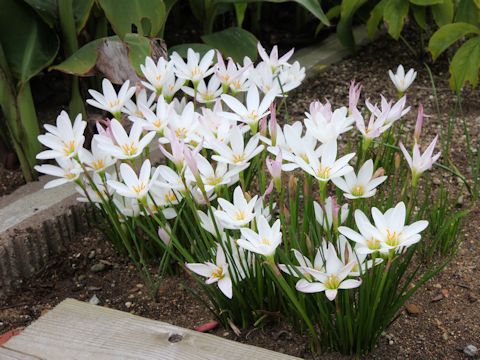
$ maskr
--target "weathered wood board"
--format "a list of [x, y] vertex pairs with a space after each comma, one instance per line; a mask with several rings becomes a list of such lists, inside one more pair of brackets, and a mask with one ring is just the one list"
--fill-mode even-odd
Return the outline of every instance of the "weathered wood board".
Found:
[[[276, 360], [299, 359], [287, 355], [221, 338], [213, 335], [201, 333], [119, 311], [90, 304], [71, 299], [67, 299], [29, 326], [19, 335], [12, 338], [0, 348], [0, 359], [13, 360], [70, 360], [97, 360], [142, 359], [169, 360], [173, 359], [184, 360], [203, 359], [214, 360]], [[172, 343], [172, 339], [180, 340]]]

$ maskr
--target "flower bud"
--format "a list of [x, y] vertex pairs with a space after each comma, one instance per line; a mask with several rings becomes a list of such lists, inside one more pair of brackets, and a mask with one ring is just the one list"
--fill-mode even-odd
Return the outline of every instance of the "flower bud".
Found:
[[418, 143], [421, 133], [423, 122], [425, 116], [423, 106], [422, 104], [419, 104], [418, 111], [415, 128], [414, 133], [414, 142], [417, 143]]
[[298, 182], [297, 178], [292, 174], [289, 175], [288, 185], [288, 189], [291, 199], [296, 199], [297, 190]]
[[385, 172], [385, 170], [381, 167], [377, 169], [374, 173], [372, 177], [372, 179], [375, 178], [382, 176], [384, 176]]
[[399, 170], [400, 168], [401, 160], [400, 153], [396, 152], [394, 158], [394, 162], [395, 170]]
[[158, 233], [158, 234], [161, 240], [167, 245], [169, 245], [171, 241], [171, 237], [170, 236], [166, 230], [160, 227], [159, 226]]
[[270, 120], [268, 125], [269, 129], [269, 134], [272, 142], [272, 146], [276, 146], [277, 133], [277, 129], [276, 110], [276, 106], [273, 102], [270, 108]]

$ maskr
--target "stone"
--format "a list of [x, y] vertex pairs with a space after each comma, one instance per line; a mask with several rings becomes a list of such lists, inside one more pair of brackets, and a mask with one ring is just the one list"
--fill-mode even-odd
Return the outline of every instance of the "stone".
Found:
[[126, 308], [129, 309], [133, 304], [133, 303], [129, 301], [125, 303]]
[[420, 307], [415, 304], [411, 303], [407, 303], [405, 307], [407, 311], [408, 314], [413, 315], [417, 315], [421, 313], [422, 311]]
[[94, 294], [90, 299], [89, 302], [89, 304], [96, 305], [98, 305], [100, 302], [99, 298]]
[[478, 355], [478, 351], [477, 347], [471, 344], [468, 344], [463, 350], [463, 351], [467, 356], [472, 357], [476, 357]]
[[104, 271], [106, 268], [106, 264], [100, 262], [91, 266], [90, 270], [95, 273]]

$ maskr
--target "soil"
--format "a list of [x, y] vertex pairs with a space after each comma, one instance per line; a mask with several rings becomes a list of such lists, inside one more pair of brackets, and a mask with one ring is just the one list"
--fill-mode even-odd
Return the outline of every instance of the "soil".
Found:
[[0, 164], [0, 197], [8, 194], [12, 192], [17, 188], [25, 183], [21, 170], [19, 168], [11, 169], [11, 170], [4, 167], [3, 164]]
[[[115, 252], [100, 232], [94, 230], [74, 240], [63, 253], [55, 257], [47, 268], [29, 281], [16, 293], [0, 301], [0, 332], [25, 326], [68, 296], [88, 302], [95, 294], [102, 305], [190, 328], [206, 323], [213, 318], [206, 308], [180, 284], [195, 288], [195, 282], [186, 275], [168, 277], [163, 281], [158, 302], [153, 302], [148, 295], [139, 276], [126, 259]], [[470, 206], [473, 210], [465, 221], [462, 233], [463, 241], [457, 255], [441, 274], [432, 280], [415, 294], [393, 324], [387, 330], [374, 351], [365, 358], [372, 359], [468, 359], [462, 350], [470, 343], [480, 348], [480, 238], [480, 209], [478, 204], [469, 204], [466, 200], [462, 207]], [[425, 123], [422, 141], [428, 142], [437, 132], [445, 139], [449, 118], [454, 115], [455, 98], [448, 87], [448, 62], [444, 58], [432, 65], [433, 79], [438, 93], [439, 113], [436, 108], [436, 101], [427, 72], [407, 50], [404, 45], [385, 37], [359, 52], [358, 56], [329, 67], [326, 71], [306, 80], [304, 86], [290, 97], [288, 110], [292, 118], [301, 119], [311, 100], [328, 98], [335, 105], [345, 104], [351, 79], [361, 81], [364, 86], [363, 99], [369, 97], [373, 103], [379, 101], [379, 92], [390, 98], [397, 96], [386, 73], [400, 64], [418, 69], [418, 76], [408, 93], [411, 106], [423, 102], [427, 114], [433, 115]], [[217, 335], [309, 359], [345, 359], [338, 354], [313, 355], [308, 351], [308, 340], [283, 324], [277, 323], [258, 329], [245, 330], [238, 338], [230, 329], [219, 328], [212, 332]], [[478, 145], [480, 130], [480, 91], [467, 88], [463, 94], [463, 115], [452, 123], [452, 145], [448, 156], [443, 161], [451, 160], [469, 179], [471, 170], [467, 164], [462, 118], [474, 143]], [[467, 195], [455, 178], [448, 173], [437, 170], [456, 193]], [[406, 127], [413, 130], [416, 114], [413, 110], [403, 120]], [[100, 272], [92, 272], [91, 267], [102, 262], [106, 268]]]

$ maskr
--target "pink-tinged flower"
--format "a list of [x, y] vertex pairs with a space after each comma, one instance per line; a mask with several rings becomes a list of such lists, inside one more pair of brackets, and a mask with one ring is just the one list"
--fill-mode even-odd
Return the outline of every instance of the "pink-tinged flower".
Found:
[[167, 229], [169, 230], [168, 232], [163, 228], [159, 227], [158, 230], [158, 234], [160, 239], [168, 246], [171, 242], [171, 236], [169, 235], [169, 231], [171, 234], [171, 230], [168, 224], [166, 224]]
[[276, 114], [276, 104], [274, 103], [273, 102], [270, 108], [270, 120], [268, 124], [269, 132], [270, 137], [272, 146], [276, 146], [277, 133], [278, 133]]
[[283, 159], [282, 156], [282, 152], [279, 152], [275, 160], [270, 159], [270, 157], [267, 158], [266, 161], [267, 168], [273, 179], [273, 181], [278, 192], [282, 191], [281, 190], [281, 185], [282, 163]]
[[216, 257], [215, 265], [211, 262], [201, 263], [187, 263], [186, 266], [188, 269], [199, 275], [208, 278], [204, 283], [209, 284], [217, 283], [220, 290], [227, 298], [231, 299], [233, 295], [232, 286], [232, 281], [229, 272], [228, 268], [228, 264], [226, 260], [224, 252], [220, 244], [217, 244]]
[[[372, 113], [367, 126], [365, 126], [365, 122], [363, 117], [358, 109], [354, 108], [352, 114], [352, 115], [355, 120], [356, 126], [365, 139], [370, 140], [379, 137], [389, 126], [384, 124], [387, 116], [388, 116], [388, 112]], [[375, 115], [378, 114], [379, 116]]]
[[289, 66], [288, 61], [294, 52], [294, 48], [293, 48], [281, 57], [278, 57], [278, 48], [275, 44], [269, 56], [259, 41], [257, 45], [258, 52], [261, 58], [265, 63], [269, 65], [273, 73], [277, 72], [281, 66]]
[[335, 197], [328, 197], [325, 202], [323, 206], [315, 201], [314, 204], [315, 220], [328, 232], [333, 226], [337, 228], [339, 224], [343, 224], [347, 219], [349, 211], [349, 207], [347, 203], [343, 205], [339, 205]]
[[141, 122], [135, 122], [132, 127], [129, 134], [128, 134], [118, 120], [112, 118], [111, 125], [111, 130], [116, 143], [113, 143], [109, 137], [95, 135], [95, 137], [98, 141], [100, 149], [110, 155], [119, 159], [132, 159], [141, 155], [143, 151], [149, 144], [155, 135], [155, 132], [148, 132], [145, 136], [141, 137], [143, 129]]
[[359, 100], [362, 89], [362, 85], [360, 84], [356, 84], [354, 80], [351, 83], [349, 90], [349, 114], [351, 115], [356, 108]]
[[419, 176], [424, 172], [430, 169], [440, 156], [442, 152], [438, 152], [437, 154], [433, 155], [434, 148], [438, 139], [438, 134], [430, 144], [427, 148], [423, 154], [421, 154], [419, 145], [416, 142], [413, 147], [413, 156], [410, 155], [404, 146], [402, 142], [400, 142], [400, 147], [410, 168], [412, 173], [413, 185], [415, 186]]
[[82, 148], [85, 138], [83, 133], [87, 124], [85, 121], [82, 121], [82, 115], [78, 114], [75, 119], [73, 126], [68, 114], [63, 110], [57, 118], [56, 123], [57, 126], [46, 124], [44, 126], [47, 131], [46, 134], [38, 136], [38, 141], [50, 149], [41, 152], [35, 157], [38, 159], [49, 159], [60, 158], [69, 159], [77, 155]]
[[245, 71], [253, 65], [251, 63], [244, 67], [237, 68], [237, 66], [233, 60], [229, 57], [226, 65], [225, 62], [220, 52], [217, 51], [217, 63], [215, 66], [215, 76], [219, 79], [225, 90], [229, 89], [230, 85], [239, 79]]
[[406, 107], [406, 96], [404, 96], [398, 100], [394, 105], [392, 101], [388, 102], [381, 94], [381, 110], [376, 105], [372, 105], [367, 99], [365, 103], [370, 112], [379, 118], [384, 116], [385, 118], [383, 130], [384, 131], [394, 124], [394, 122], [398, 120], [403, 116], [410, 111], [410, 107]]
[[90, 105], [109, 112], [117, 118], [120, 116], [123, 107], [126, 101], [127, 101], [132, 97], [135, 92], [135, 87], [130, 87], [130, 81], [128, 80], [123, 84], [117, 94], [112, 84], [109, 80], [105, 78], [102, 82], [102, 88], [103, 94], [95, 90], [88, 90], [93, 99], [86, 99], [87, 103]]
[[395, 74], [390, 70], [388, 71], [390, 78], [394, 85], [400, 93], [404, 93], [413, 82], [417, 76], [417, 72], [413, 69], [410, 69], [405, 75], [405, 71], [403, 65], [399, 65]]
[[184, 149], [186, 145], [183, 141], [179, 140], [172, 134], [166, 134], [166, 137], [169, 141], [171, 149], [171, 154], [166, 150], [163, 145], [159, 145], [161, 151], [166, 158], [173, 162], [179, 172], [182, 172], [185, 164], [185, 153]]
[[183, 149], [185, 162], [193, 176], [197, 182], [198, 185], [203, 185], [202, 179], [200, 173], [197, 163], [197, 156], [202, 148], [202, 143], [200, 143], [196, 148], [192, 150], [186, 146]]
[[297, 282], [296, 289], [301, 292], [310, 293], [325, 292], [326, 297], [331, 301], [335, 299], [339, 290], [344, 289], [350, 289], [358, 287], [361, 285], [361, 280], [353, 279], [348, 278], [352, 270], [356, 263], [356, 260], [352, 260], [348, 264], [344, 264], [338, 256], [334, 246], [330, 243], [325, 253], [325, 272], [314, 270], [307, 268], [304, 270], [312, 277], [312, 281], [308, 281], [307, 279], [302, 279]]
[[359, 171], [357, 176], [354, 171], [347, 173], [344, 177], [340, 177], [332, 179], [333, 183], [344, 192], [344, 196], [349, 199], [367, 198], [375, 195], [377, 187], [387, 179], [387, 176], [382, 176], [374, 177], [374, 167], [373, 160], [369, 158], [362, 166]]
[[414, 142], [418, 144], [420, 137], [422, 128], [424, 120], [425, 117], [429, 116], [424, 113], [424, 109], [422, 104], [419, 104], [416, 122], [414, 133]]
[[[108, 138], [112, 141], [114, 141], [114, 137], [111, 128], [111, 120], [107, 118], [104, 120], [100, 120], [96, 122], [96, 127], [98, 135]], [[102, 126], [104, 125], [105, 127]]]

